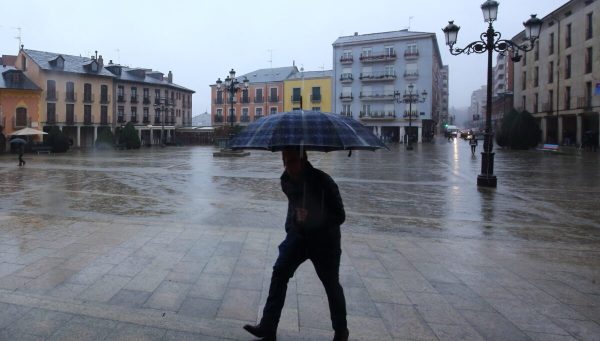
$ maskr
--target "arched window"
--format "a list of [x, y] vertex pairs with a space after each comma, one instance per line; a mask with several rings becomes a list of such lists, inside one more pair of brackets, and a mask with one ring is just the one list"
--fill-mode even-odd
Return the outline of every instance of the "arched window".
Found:
[[27, 110], [28, 109], [20, 107], [22, 108], [17, 108], [16, 110], [15, 127], [25, 127], [27, 124]]

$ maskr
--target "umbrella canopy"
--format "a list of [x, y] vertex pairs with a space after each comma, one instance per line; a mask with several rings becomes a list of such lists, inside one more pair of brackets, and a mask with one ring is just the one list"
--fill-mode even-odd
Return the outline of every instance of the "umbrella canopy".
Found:
[[380, 148], [388, 148], [369, 129], [350, 117], [329, 113], [314, 111], [292, 111], [266, 116], [252, 123], [236, 137], [232, 141], [230, 145], [231, 149], [253, 149], [275, 151], [279, 151], [289, 147], [301, 147], [306, 150], [321, 151], [327, 152], [337, 150], [374, 150]]
[[16, 136], [37, 135], [44, 135], [48, 133], [42, 131], [27, 127], [22, 129], [21, 129], [14, 132], [9, 135]]
[[9, 141], [10, 144], [26, 144], [27, 142], [27, 141], [21, 138], [14, 138]]

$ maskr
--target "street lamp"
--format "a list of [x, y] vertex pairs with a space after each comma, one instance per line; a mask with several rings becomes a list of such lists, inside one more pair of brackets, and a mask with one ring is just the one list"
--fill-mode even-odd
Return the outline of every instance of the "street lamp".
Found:
[[412, 108], [412, 103], [422, 103], [426, 101], [427, 93], [424, 89], [420, 95], [418, 90], [413, 92], [414, 86], [412, 83], [408, 85], [408, 91], [405, 90], [403, 94], [397, 90], [394, 93], [394, 98], [397, 103], [408, 103], [409, 105], [408, 118], [409, 116], [409, 126], [406, 150], [413, 150], [412, 143], [412, 115], [413, 117]]
[[164, 134], [165, 118], [167, 111], [168, 113], [169, 107], [174, 107], [174, 103], [167, 97], [161, 97], [156, 99], [154, 107], [156, 111], [160, 112], [161, 118], [160, 116], [161, 122], [161, 130], [160, 141], [161, 147], [165, 147], [165, 138]]
[[242, 89], [248, 89], [249, 82], [246, 77], [240, 82], [235, 76], [236, 73], [234, 69], [231, 69], [228, 76], [225, 78], [224, 87], [223, 86], [223, 81], [221, 81], [219, 77], [216, 83], [218, 92], [223, 88], [227, 92], [230, 105], [230, 116], [231, 128], [235, 127], [234, 126], [234, 122], [235, 118], [233, 105], [234, 101], [234, 97], [236, 93]]
[[492, 55], [493, 51], [504, 54], [511, 53], [513, 62], [518, 62], [520, 59], [519, 51], [527, 52], [532, 50], [536, 40], [539, 36], [542, 24], [542, 20], [533, 15], [524, 23], [526, 41], [520, 45], [510, 40], [502, 39], [500, 32], [495, 31], [492, 24], [497, 18], [497, 14], [499, 3], [493, 0], [488, 0], [481, 5], [484, 17], [484, 21], [489, 23], [487, 31], [482, 33], [479, 41], [475, 41], [469, 44], [464, 48], [454, 48], [460, 27], [456, 25], [450, 20], [448, 25], [442, 29], [445, 35], [446, 42], [452, 55], [477, 53], [479, 54], [488, 52], [487, 77], [487, 91], [486, 114], [484, 146], [482, 156], [481, 174], [478, 175], [477, 182], [477, 186], [494, 187], [498, 186], [496, 177], [493, 173], [494, 153], [492, 152], [493, 140], [491, 125], [492, 103]]

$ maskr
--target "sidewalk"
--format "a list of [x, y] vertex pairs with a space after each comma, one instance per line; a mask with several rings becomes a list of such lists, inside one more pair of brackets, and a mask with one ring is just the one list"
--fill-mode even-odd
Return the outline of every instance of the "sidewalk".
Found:
[[[0, 161], [0, 340], [252, 340], [241, 325], [258, 321], [265, 300], [277, 246], [284, 236], [282, 222], [285, 203], [277, 185], [281, 161], [272, 155], [256, 153], [243, 160], [212, 160], [212, 148], [177, 149], [175, 156], [159, 151], [151, 157], [128, 152], [99, 156], [37, 157], [20, 170]], [[411, 155], [400, 149], [388, 154], [354, 153], [351, 159], [331, 153], [312, 157], [313, 164], [333, 174], [340, 187], [346, 204], [347, 221], [343, 226], [341, 281], [346, 294], [351, 340], [596, 340], [600, 338], [600, 235], [596, 197], [585, 203], [578, 199], [598, 192], [597, 182], [564, 178], [564, 182], [547, 185], [548, 177], [537, 182], [507, 160], [522, 156], [498, 152], [499, 189], [484, 192], [471, 185], [480, 162], [471, 159], [467, 144], [418, 145]], [[329, 340], [333, 337], [325, 293], [310, 263], [304, 263], [290, 283], [278, 336], [278, 340]], [[377, 170], [397, 169], [398, 160], [411, 160], [402, 171], [379, 177]], [[598, 171], [589, 160], [575, 167], [581, 176]], [[428, 169], [426, 178], [413, 170]], [[557, 158], [539, 159], [556, 165]]]

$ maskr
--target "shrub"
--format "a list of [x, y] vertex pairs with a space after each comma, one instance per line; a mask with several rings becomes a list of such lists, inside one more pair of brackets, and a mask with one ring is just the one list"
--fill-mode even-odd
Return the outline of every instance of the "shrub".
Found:
[[70, 144], [69, 138], [56, 126], [52, 126], [49, 131], [45, 141], [48, 146], [51, 146], [54, 153], [60, 153], [68, 151]]
[[500, 146], [515, 149], [528, 149], [534, 147], [538, 144], [541, 135], [541, 131], [534, 117], [527, 111], [519, 112], [513, 110], [503, 117], [501, 130], [498, 133], [496, 137], [496, 141]]
[[128, 122], [122, 130], [120, 130], [120, 134], [118, 136], [119, 144], [124, 144], [127, 149], [139, 149], [141, 146], [141, 142], [139, 138], [138, 134], [132, 123]]
[[109, 149], [113, 147], [115, 141], [115, 137], [114, 135], [109, 128], [105, 128], [99, 131], [97, 138], [95, 142], [95, 147], [99, 149]]

